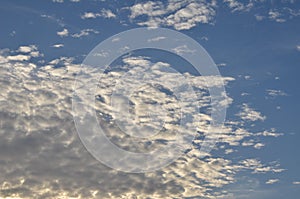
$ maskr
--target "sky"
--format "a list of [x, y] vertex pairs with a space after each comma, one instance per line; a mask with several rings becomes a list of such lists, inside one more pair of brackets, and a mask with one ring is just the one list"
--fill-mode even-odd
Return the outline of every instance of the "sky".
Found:
[[[300, 46], [300, 1], [296, 0], [157, 0], [34, 0], [30, 1], [2, 0], [0, 4], [0, 146], [0, 198], [86, 198], [155, 199], [160, 198], [215, 199], [297, 199], [300, 194], [299, 152], [300, 148], [299, 118], [300, 106], [299, 80]], [[158, 152], [154, 158], [143, 161], [125, 156], [118, 156], [114, 150], [105, 150], [97, 130], [100, 125], [107, 138], [117, 148], [134, 154]], [[190, 48], [189, 43], [173, 48], [169, 51], [150, 48], [138, 49], [130, 48], [135, 45], [148, 45], [175, 46], [178, 38], [170, 34], [164, 35], [164, 31], [190, 38], [204, 48], [199, 51]], [[197, 59], [201, 67], [209, 67], [204, 64], [209, 63], [219, 73], [202, 73], [185, 56]], [[213, 113], [226, 109], [226, 116], [222, 125], [209, 128], [214, 123]], [[120, 53], [107, 67], [100, 64], [115, 52]], [[177, 157], [173, 153], [174, 139], [183, 153]], [[130, 32], [128, 40], [123, 31], [140, 30], [135, 28], [144, 28], [145, 34]], [[159, 31], [157, 37], [151, 37], [143, 43], [139, 40], [152, 32]], [[212, 91], [223, 91], [213, 104]], [[105, 51], [100, 44], [107, 40], [111, 51]], [[122, 37], [128, 45], [117, 48], [118, 44], [123, 42]], [[206, 152], [203, 148], [207, 141], [210, 147]], [[161, 150], [170, 145], [169, 151]], [[172, 160], [166, 164], [169, 156]]]

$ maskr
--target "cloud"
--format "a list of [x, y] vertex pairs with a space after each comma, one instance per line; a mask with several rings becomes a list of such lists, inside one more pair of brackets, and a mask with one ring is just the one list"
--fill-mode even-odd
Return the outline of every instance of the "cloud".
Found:
[[224, 67], [228, 65], [225, 63], [220, 63], [216, 65], [219, 67]]
[[99, 17], [108, 18], [108, 19], [112, 18], [116, 18], [117, 17], [116, 14], [114, 14], [111, 10], [107, 9], [102, 9], [100, 13], [86, 12], [82, 15], [81, 16], [82, 19], [93, 19]]
[[240, 113], [236, 114], [242, 118], [240, 119], [246, 120], [247, 122], [247, 120], [252, 122], [261, 120], [262, 121], [266, 119], [266, 117], [264, 116], [259, 112], [249, 107], [250, 106], [244, 103], [242, 106], [242, 111]]
[[[199, 149], [203, 135], [210, 132], [207, 128], [211, 119], [209, 112], [210, 102], [207, 87], [220, 86], [221, 79], [226, 84], [235, 79], [230, 77], [211, 77], [195, 76], [191, 74], [182, 74], [190, 83], [197, 94], [198, 104], [203, 111], [192, 114], [198, 127], [196, 139], [183, 156], [167, 167], [154, 172], [138, 174], [123, 173], [109, 168], [100, 163], [89, 154], [80, 141], [77, 134], [72, 114], [72, 102], [74, 83], [77, 74], [85, 74], [88, 78], [83, 81], [88, 81], [93, 77], [98, 77], [99, 73], [95, 69], [74, 64], [74, 57], [59, 57], [44, 63], [34, 63], [29, 59], [11, 59], [12, 56], [18, 56], [14, 50], [2, 50], [0, 54], [0, 87], [1, 91], [0, 112], [1, 121], [0, 136], [0, 155], [2, 162], [0, 169], [1, 197], [38, 198], [143, 198], [151, 196], [155, 198], [222, 198], [226, 195], [231, 194], [230, 189], [223, 193], [218, 191], [235, 182], [238, 171], [248, 170], [256, 173], [281, 172], [278, 163], [264, 163], [254, 158], [243, 159], [239, 156], [232, 160], [225, 157], [216, 156], [213, 151], [205, 158], [199, 159]], [[125, 150], [148, 151], [150, 147], [161, 147], [174, 137], [171, 130], [186, 131], [177, 125], [177, 113], [180, 109], [177, 100], [165, 87], [174, 83], [181, 84], [178, 80], [178, 75], [166, 69], [171, 66], [167, 63], [154, 61], [147, 57], [131, 57], [123, 57], [120, 64], [111, 68], [101, 75], [95, 95], [95, 104], [90, 104], [94, 109], [98, 119], [107, 131], [107, 135], [113, 143]], [[151, 84], [138, 89], [131, 97], [131, 103], [135, 105], [136, 121], [142, 123], [145, 115], [141, 101], [147, 103], [150, 107], [157, 103], [162, 105], [164, 110], [154, 109], [153, 113], [165, 120], [165, 131], [148, 140], [138, 140], [132, 139], [121, 131], [116, 124], [114, 109], [110, 102], [110, 96], [118, 80], [130, 70], [131, 74], [124, 79], [135, 86], [135, 76], [139, 76], [145, 67], [150, 67], [154, 78], [149, 80]], [[251, 133], [244, 129], [239, 117], [237, 121], [227, 122], [223, 128], [218, 129], [221, 138], [217, 146], [226, 145], [226, 147], [215, 147], [220, 155], [222, 151], [233, 152], [232, 146], [236, 147], [243, 143], [245, 138], [254, 139], [259, 135]], [[195, 106], [194, 102], [188, 102], [186, 106]]]
[[6, 58], [10, 61], [28, 61], [31, 57], [28, 55], [12, 55], [14, 56], [9, 56]]
[[64, 44], [55, 44], [50, 47], [56, 48], [60, 48], [64, 47]]
[[90, 33], [99, 34], [99, 31], [97, 31], [93, 29], [83, 29], [85, 30], [81, 30], [80, 33], [77, 33], [70, 35], [75, 38], [80, 38], [81, 37], [90, 35]]
[[65, 28], [61, 31], [57, 32], [57, 36], [58, 35], [62, 37], [65, 37], [69, 35], [69, 31]]
[[269, 96], [275, 98], [273, 97], [282, 96], [287, 96], [287, 95], [284, 91], [280, 90], [268, 89], [266, 91]]
[[29, 53], [34, 51], [38, 49], [37, 48], [35, 45], [30, 45], [32, 46], [20, 46], [18, 50], [18, 52], [25, 53]]
[[296, 48], [299, 52], [300, 50], [300, 45], [297, 45]]
[[265, 183], [268, 184], [273, 184], [279, 182], [279, 179], [270, 179]]
[[183, 1], [169, 0], [166, 5], [160, 1], [150, 1], [143, 3], [138, 3], [130, 7], [131, 14], [130, 15], [130, 19], [135, 19], [141, 16], [147, 16], [147, 21], [138, 21], [137, 24], [143, 26], [148, 26], [154, 28], [161, 26], [171, 26], [178, 30], [185, 30], [190, 29], [194, 27], [199, 23], [212, 23], [215, 15], [215, 1], [208, 2], [204, 1], [192, 1], [190, 2], [185, 0]]
[[105, 18], [116, 18], [116, 16], [111, 10], [107, 9], [102, 9], [100, 15], [101, 16]]
[[294, 181], [293, 184], [296, 185], [300, 185], [300, 181]]
[[280, 22], [285, 22], [286, 20], [282, 18], [279, 17], [281, 17], [281, 13], [277, 11], [274, 10], [270, 10], [268, 14], [269, 15], [269, 19], [273, 21]]

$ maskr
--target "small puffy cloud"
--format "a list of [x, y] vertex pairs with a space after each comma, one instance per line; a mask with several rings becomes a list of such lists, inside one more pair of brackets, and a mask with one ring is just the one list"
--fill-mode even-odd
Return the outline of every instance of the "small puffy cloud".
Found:
[[93, 19], [98, 17], [109, 18], [115, 18], [117, 17], [116, 14], [114, 14], [111, 10], [107, 9], [102, 9], [100, 13], [86, 12], [82, 15], [81, 16], [82, 19]]
[[300, 185], [300, 181], [294, 181], [293, 184], [296, 185]]
[[95, 18], [99, 15], [97, 13], [87, 12], [85, 12], [82, 16], [81, 14], [81, 18], [84, 19], [90, 19]]
[[18, 52], [25, 53], [29, 53], [38, 49], [37, 48], [35, 45], [31, 45], [29, 46], [20, 46], [18, 50]]
[[300, 50], [300, 45], [297, 45], [296, 48], [299, 52]]
[[281, 18], [282, 14], [279, 12], [275, 10], [270, 10], [268, 14], [269, 19], [273, 21], [279, 22], [281, 23], [286, 21], [285, 19]]
[[262, 143], [258, 143], [253, 146], [255, 149], [260, 149], [266, 145]]
[[249, 107], [249, 105], [244, 103], [242, 106], [242, 111], [240, 113], [236, 114], [241, 117], [241, 119], [245, 120], [252, 121], [252, 122], [260, 120], [262, 121], [266, 119], [266, 117], [264, 116], [259, 112]]
[[241, 3], [240, 1], [234, 0], [224, 0], [224, 4], [225, 2], [231, 10], [232, 12], [241, 11], [248, 11], [255, 5], [252, 2], [252, 1], [247, 4]]
[[116, 16], [111, 10], [107, 9], [102, 9], [100, 15], [101, 16], [105, 18], [116, 18]]
[[85, 30], [81, 30], [80, 33], [78, 33], [72, 34], [72, 37], [76, 38], [80, 38], [81, 37], [90, 35], [91, 33], [98, 34], [99, 34], [99, 31], [97, 31], [93, 29], [83, 29]]
[[52, 0], [53, 2], [58, 3], [63, 3], [65, 1], [63, 0]]
[[28, 61], [31, 57], [28, 55], [12, 55], [14, 56], [9, 56], [6, 58], [10, 61]]
[[50, 47], [56, 48], [60, 48], [64, 47], [64, 44], [55, 44]]
[[279, 179], [270, 179], [265, 183], [268, 184], [273, 184], [279, 182]]
[[65, 28], [61, 31], [57, 32], [57, 36], [58, 35], [62, 37], [65, 37], [69, 35], [69, 31]]

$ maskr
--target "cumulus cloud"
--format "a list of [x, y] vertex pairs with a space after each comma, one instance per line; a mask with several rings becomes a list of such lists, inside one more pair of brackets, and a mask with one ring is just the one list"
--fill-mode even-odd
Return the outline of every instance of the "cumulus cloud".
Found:
[[251, 121], [252, 122], [261, 120], [262, 121], [266, 119], [266, 117], [264, 116], [259, 112], [249, 107], [249, 105], [244, 103], [242, 106], [242, 111], [240, 113], [236, 114], [241, 117], [241, 119], [248, 121]]
[[130, 17], [133, 20], [141, 16], [147, 16], [147, 21], [138, 21], [137, 24], [143, 26], [147, 26], [155, 28], [161, 26], [171, 26], [178, 30], [185, 30], [190, 29], [194, 27], [199, 23], [212, 23], [215, 15], [215, 11], [216, 1], [189, 1], [185, 0], [183, 1], [173, 0], [169, 0], [166, 4], [160, 1], [150, 1], [142, 3], [138, 3], [129, 8], [131, 12]]
[[62, 37], [65, 37], [69, 35], [69, 31], [65, 28], [61, 31], [58, 31], [57, 34], [58, 35]]
[[[194, 76], [190, 74], [183, 74], [195, 90], [198, 101], [190, 104], [196, 103], [206, 111], [193, 114], [197, 122], [197, 135], [195, 140], [183, 156], [167, 167], [157, 171], [139, 174], [132, 174], [119, 172], [104, 166], [93, 158], [85, 149], [77, 135], [72, 115], [72, 102], [74, 81], [77, 74], [84, 74], [88, 77], [100, 75], [95, 69], [74, 64], [74, 58], [64, 57], [57, 58], [43, 64], [31, 63], [29, 59], [12, 59], [16, 51], [1, 51], [0, 58], [0, 86], [1, 90], [0, 111], [1, 122], [0, 135], [0, 155], [2, 162], [0, 169], [1, 197], [44, 198], [145, 198], [150, 196], [154, 198], [185, 198], [189, 197], [206, 198], [221, 198], [230, 193], [230, 189], [224, 193], [217, 190], [235, 181], [237, 172], [244, 170], [249, 170], [254, 173], [281, 172], [278, 163], [264, 163], [254, 158], [232, 160], [215, 156], [212, 152], [203, 159], [199, 159], [199, 149], [203, 135], [210, 132], [207, 128], [211, 119], [209, 114], [210, 102], [207, 87], [220, 86], [220, 79], [226, 84], [235, 79], [228, 77], [212, 77]], [[161, 147], [175, 136], [168, 131], [172, 130], [184, 131], [176, 124], [178, 105], [175, 97], [162, 85], [171, 85], [178, 82], [178, 76], [171, 71], [163, 70], [171, 66], [167, 63], [153, 61], [145, 57], [124, 57], [120, 66], [110, 68], [102, 74], [95, 94], [95, 104], [91, 104], [94, 108], [99, 120], [108, 131], [108, 136], [110, 140], [123, 149], [135, 151], [148, 151], [150, 146]], [[115, 123], [115, 116], [110, 100], [111, 93], [120, 78], [130, 69], [132, 76], [140, 75], [144, 67], [151, 67], [153, 76], [156, 84], [149, 84], [146, 89], [141, 88], [134, 93], [130, 102], [135, 108], [137, 122], [143, 122], [145, 115], [141, 102], [147, 102], [150, 107], [155, 103], [162, 104], [165, 113], [158, 109], [157, 117], [163, 117], [166, 121], [163, 135], [157, 135], [149, 140], [136, 140], [121, 132]], [[237, 146], [244, 142], [244, 139], [268, 134], [257, 135], [250, 133], [241, 126], [240, 120], [226, 123], [225, 127], [219, 129], [220, 135], [219, 145], [227, 145], [214, 150], [226, 150], [229, 154], [235, 151], [229, 146]], [[134, 84], [134, 78], [124, 79]]]
[[108, 9], [102, 9], [100, 13], [86, 12], [82, 15], [81, 16], [82, 19], [93, 19], [98, 17], [109, 18], [107, 19], [111, 18], [115, 18], [117, 17], [116, 14], [112, 13], [114, 12]]
[[225, 2], [231, 10], [232, 12], [241, 11], [249, 11], [254, 5], [255, 4], [251, 1], [249, 1], [246, 5], [243, 1], [243, 4], [241, 1], [235, 0], [224, 0], [224, 4]]
[[25, 53], [29, 53], [34, 51], [38, 49], [37, 48], [35, 45], [30, 45], [32, 46], [20, 46], [18, 50], [18, 52]]

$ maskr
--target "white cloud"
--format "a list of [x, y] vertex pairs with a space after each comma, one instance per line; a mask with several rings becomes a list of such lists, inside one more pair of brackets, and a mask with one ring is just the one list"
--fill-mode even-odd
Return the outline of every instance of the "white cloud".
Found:
[[105, 18], [116, 18], [116, 16], [111, 10], [107, 9], [102, 9], [100, 15], [101, 16]]
[[228, 65], [225, 63], [220, 63], [216, 65], [219, 67], [224, 67]]
[[232, 8], [232, 12], [241, 11], [249, 11], [254, 5], [252, 1], [248, 1], [250, 2], [247, 4], [241, 3], [240, 1], [234, 0], [224, 0], [224, 4], [225, 2], [231, 10]]
[[293, 184], [296, 185], [300, 185], [300, 181], [294, 181]]
[[270, 179], [265, 183], [268, 184], [273, 184], [279, 182], [279, 179]]
[[91, 33], [98, 34], [99, 34], [99, 31], [97, 31], [93, 29], [83, 29], [85, 30], [81, 30], [80, 33], [77, 33], [70, 35], [75, 38], [80, 38], [81, 37], [90, 35]]
[[242, 106], [242, 111], [240, 113], [236, 114], [242, 118], [240, 119], [247, 120], [252, 121], [252, 122], [260, 120], [262, 121], [266, 119], [266, 117], [264, 116], [259, 112], [249, 107], [250, 106], [244, 103]]
[[69, 31], [65, 28], [61, 31], [57, 32], [57, 36], [58, 35], [62, 37], [65, 37], [69, 35]]
[[297, 45], [296, 48], [299, 52], [300, 50], [300, 45]]
[[99, 15], [97, 13], [87, 12], [86, 12], [82, 15], [81, 16], [82, 19], [88, 19], [95, 18]]
[[260, 149], [266, 145], [262, 143], [258, 143], [254, 145], [254, 148], [259, 149]]
[[114, 14], [111, 10], [107, 9], [102, 9], [100, 13], [86, 12], [82, 15], [81, 16], [82, 19], [93, 19], [99, 17], [108, 18], [108, 19], [112, 18], [116, 18], [117, 17], [116, 14]]
[[166, 5], [160, 1], [149, 1], [144, 3], [140, 3], [133, 5], [130, 9], [131, 13], [130, 18], [135, 19], [140, 16], [144, 15], [148, 17], [146, 21], [137, 22], [137, 24], [143, 26], [145, 25], [154, 28], [161, 26], [172, 26], [178, 30], [183, 30], [190, 29], [194, 27], [199, 23], [210, 23], [213, 21], [215, 14], [215, 8], [216, 4], [215, 1], [208, 2], [204, 1], [187, 1], [185, 0], [181, 1], [173, 0], [169, 0]]
[[20, 46], [18, 50], [18, 52], [25, 53], [29, 53], [38, 49], [37, 48], [35, 45], [31, 45], [29, 46]]
[[268, 89], [266, 91], [269, 96], [272, 97], [283, 96], [287, 96], [287, 95], [284, 91], [280, 90]]
[[53, 2], [58, 3], [63, 3], [65, 1], [63, 0], [52, 0]]
[[268, 14], [269, 15], [269, 19], [273, 21], [279, 22], [281, 23], [286, 21], [285, 19], [281, 18], [282, 14], [279, 12], [275, 10], [270, 10]]
[[156, 37], [148, 40], [148, 42], [155, 42], [166, 39], [166, 37], [165, 37], [159, 36], [161, 37]]
[[6, 58], [10, 61], [28, 61], [31, 57], [28, 55], [12, 55], [14, 56], [9, 56]]
[[266, 136], [273, 137], [278, 137], [284, 135], [281, 133], [274, 132], [276, 131], [273, 129], [270, 131], [264, 131], [256, 134], [259, 136], [265, 136], [268, 137]]
[[[64, 57], [57, 58], [47, 63], [37, 65], [29, 62], [23, 62], [24, 59], [11, 59], [16, 51], [0, 51], [0, 81], [1, 99], [0, 106], [1, 112], [0, 147], [0, 156], [3, 163], [0, 168], [2, 187], [0, 194], [6, 197], [39, 198], [146, 198], [149, 194], [155, 198], [223, 198], [229, 194], [218, 191], [226, 185], [234, 183], [237, 172], [245, 169], [255, 173], [276, 172], [282, 172], [278, 164], [266, 164], [254, 158], [245, 160], [237, 158], [233, 160], [215, 157], [212, 152], [204, 159], [199, 159], [199, 144], [202, 136], [209, 132], [207, 128], [211, 119], [208, 111], [193, 113], [199, 132], [196, 137], [194, 144], [182, 157], [167, 167], [155, 172], [140, 174], [128, 174], [110, 169], [95, 160], [84, 148], [78, 138], [72, 116], [72, 101], [74, 81], [77, 73], [82, 73], [90, 77], [98, 77], [99, 73], [93, 69], [74, 64], [74, 58]], [[152, 61], [146, 57], [125, 57], [120, 68], [125, 70], [111, 70], [101, 76], [98, 87], [94, 94], [100, 98], [92, 105], [99, 119], [108, 130], [108, 135], [115, 144], [125, 149], [140, 150], [148, 150], [149, 145], [159, 147], [164, 145], [162, 139], [166, 142], [175, 135], [169, 130], [184, 131], [176, 123], [176, 114], [165, 116], [165, 112], [176, 111], [178, 107], [177, 99], [159, 87], [149, 86], [131, 96], [133, 104], [138, 105], [142, 102], [158, 103], [165, 107], [164, 114], [161, 110], [157, 113], [158, 117], [164, 116], [165, 122], [165, 131], [144, 142], [129, 139], [115, 124], [110, 100], [111, 93], [116, 83], [124, 74], [127, 69], [131, 69], [132, 76], [141, 74], [139, 71], [146, 67], [152, 67], [154, 77], [151, 81], [164, 85], [171, 85], [178, 82], [178, 75], [162, 70], [170, 66], [166, 63]], [[228, 123], [221, 129], [217, 129], [220, 133], [220, 144], [226, 143], [227, 148], [219, 148], [229, 153], [234, 152], [229, 146], [237, 146], [248, 136], [250, 141], [258, 136], [244, 129], [239, 119], [235, 122]], [[207, 93], [207, 86], [219, 86], [221, 81], [225, 84], [235, 79], [228, 77], [207, 77], [185, 74], [184, 77], [190, 80], [197, 93], [199, 106], [205, 110], [209, 110], [210, 97]], [[144, 118], [145, 114], [142, 106], [137, 106], [136, 111], [137, 121]], [[134, 84], [134, 79], [126, 79]]]
[[64, 44], [55, 44], [50, 47], [56, 48], [60, 48], [64, 47]]

